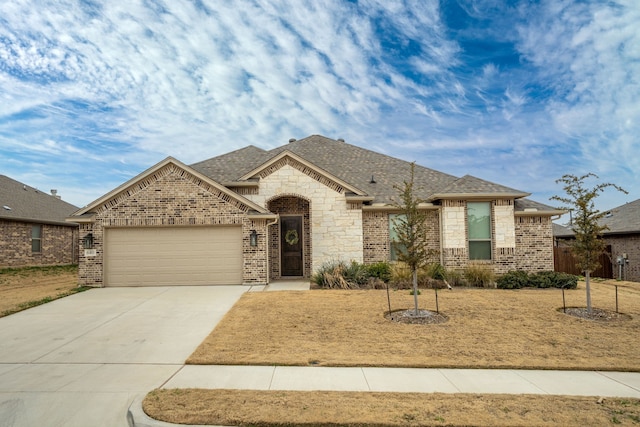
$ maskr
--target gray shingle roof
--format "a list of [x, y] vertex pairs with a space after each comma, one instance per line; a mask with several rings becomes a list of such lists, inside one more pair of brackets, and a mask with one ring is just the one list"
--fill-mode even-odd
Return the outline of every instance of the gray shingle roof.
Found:
[[64, 221], [68, 217], [79, 208], [54, 196], [14, 180], [4, 175], [0, 175], [0, 218], [21, 221], [57, 224], [68, 226], [77, 226]]
[[[394, 186], [400, 186], [408, 177], [410, 169], [409, 162], [336, 140], [319, 135], [313, 135], [267, 151], [251, 146], [191, 165], [196, 170], [218, 182], [229, 182], [236, 181], [246, 173], [259, 167], [284, 151], [289, 151], [344, 181], [374, 197], [373, 203], [391, 203], [398, 193]], [[451, 195], [463, 192], [516, 194], [518, 198], [528, 195], [524, 192], [469, 176], [460, 178], [415, 164], [415, 187], [419, 197], [426, 200], [437, 194], [441, 196], [446, 192]], [[547, 206], [545, 210], [554, 210]]]
[[600, 222], [601, 225], [605, 225], [609, 227], [609, 230], [605, 232], [605, 234], [618, 233], [640, 233], [640, 199], [627, 203], [610, 210]]
[[[619, 234], [633, 234], [640, 233], [640, 199], [639, 199], [609, 210], [606, 214], [599, 222], [600, 225], [606, 225], [609, 229], [603, 232], [604, 235]], [[570, 226], [566, 227], [555, 227], [554, 223], [554, 236], [561, 237], [573, 237], [574, 233]]]
[[487, 193], [494, 194], [498, 194], [513, 195], [519, 197], [523, 197], [530, 194], [524, 192], [477, 178], [466, 174], [465, 176], [456, 180], [439, 192], [439, 193], [453, 196], [457, 194], [470, 194], [474, 193], [479, 194]]

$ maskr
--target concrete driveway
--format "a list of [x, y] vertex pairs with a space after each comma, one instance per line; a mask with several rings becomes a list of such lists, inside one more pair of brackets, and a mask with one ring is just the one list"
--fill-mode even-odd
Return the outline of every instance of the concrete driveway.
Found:
[[185, 360], [222, 317], [248, 288], [240, 286], [212, 287], [103, 288], [90, 290], [0, 319], [0, 427], [19, 426], [94, 426], [115, 427], [128, 425], [126, 418], [127, 409], [136, 396], [161, 386], [181, 368]]

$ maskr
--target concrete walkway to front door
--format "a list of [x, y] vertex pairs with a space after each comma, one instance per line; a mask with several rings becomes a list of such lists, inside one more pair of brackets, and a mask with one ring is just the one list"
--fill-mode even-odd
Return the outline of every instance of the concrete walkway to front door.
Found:
[[211, 331], [216, 324], [248, 288], [244, 286], [104, 288], [90, 290], [12, 315], [0, 319], [0, 427], [82, 426], [103, 427], [127, 426], [127, 410], [134, 398], [162, 385], [182, 368], [185, 360]]

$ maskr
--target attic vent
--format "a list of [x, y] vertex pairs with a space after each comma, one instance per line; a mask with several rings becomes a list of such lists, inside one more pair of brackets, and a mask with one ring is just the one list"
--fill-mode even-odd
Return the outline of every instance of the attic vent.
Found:
[[607, 218], [609, 218], [613, 216], [613, 213], [610, 211], [606, 213], [605, 216]]
[[346, 141], [342, 138], [338, 138], [337, 141], [340, 142], [344, 143]]
[[5, 210], [9, 210], [10, 212], [11, 208], [8, 206], [4, 205], [3, 207]]
[[288, 142], [291, 143], [295, 142], [297, 140], [294, 138], [290, 138]]

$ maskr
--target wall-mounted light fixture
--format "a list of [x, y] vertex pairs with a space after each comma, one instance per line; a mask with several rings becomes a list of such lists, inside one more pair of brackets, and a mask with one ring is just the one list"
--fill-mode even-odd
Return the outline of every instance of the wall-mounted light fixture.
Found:
[[92, 233], [88, 233], [83, 239], [83, 248], [86, 249], [92, 249], [94, 244], [94, 238]]
[[251, 230], [250, 239], [250, 246], [255, 247], [257, 246], [257, 241], [258, 235], [256, 231], [257, 230]]

